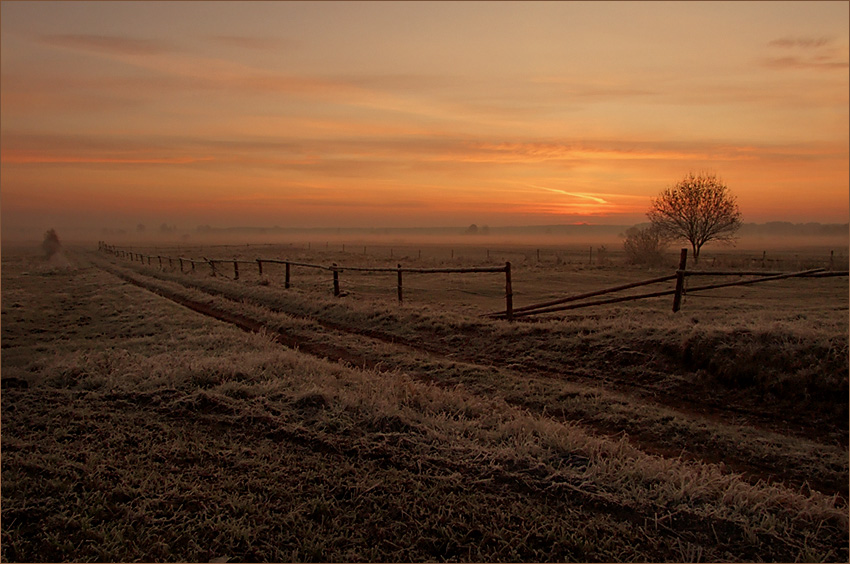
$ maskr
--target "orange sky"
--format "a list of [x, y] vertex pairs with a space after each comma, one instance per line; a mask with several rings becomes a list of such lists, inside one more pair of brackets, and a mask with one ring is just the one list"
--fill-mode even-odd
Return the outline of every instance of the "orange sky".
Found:
[[850, 215], [848, 78], [850, 4], [846, 2], [519, 2], [3, 2], [0, 6], [0, 190], [3, 236], [85, 227], [97, 235], [103, 230], [167, 223], [189, 231], [201, 226], [381, 227], [554, 224], [580, 222], [630, 225], [644, 221], [650, 198], [691, 171], [716, 172], [737, 196], [745, 221], [847, 222]]

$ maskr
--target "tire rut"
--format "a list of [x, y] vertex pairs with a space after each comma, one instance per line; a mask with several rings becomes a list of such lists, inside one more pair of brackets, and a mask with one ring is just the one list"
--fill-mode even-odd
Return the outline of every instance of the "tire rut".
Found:
[[[102, 269], [129, 283], [156, 294], [199, 313], [234, 325], [247, 332], [266, 332], [279, 344], [313, 356], [359, 368], [383, 371], [387, 370], [386, 361], [355, 353], [344, 347], [333, 345], [324, 340], [318, 341], [301, 335], [296, 337], [270, 328], [264, 323], [250, 317], [224, 310], [213, 305], [200, 302], [161, 287], [155, 287], [113, 268], [97, 265]], [[749, 483], [766, 482], [781, 483], [798, 488], [808, 488], [829, 495], [838, 495], [843, 501], [848, 499], [848, 485], [845, 480], [815, 480], [810, 477], [778, 472], [768, 465], [759, 464], [749, 459], [714, 453], [704, 448], [698, 453], [684, 453], [681, 449], [671, 448], [669, 442], [629, 430], [628, 440], [634, 446], [648, 453], [661, 456], [713, 463], [723, 462], [728, 471], [741, 474]], [[359, 330], [305, 315], [297, 316], [259, 304], [253, 304], [298, 319], [316, 323], [324, 328], [342, 335], [371, 339], [387, 345], [426, 355], [437, 361], [471, 364], [478, 367], [504, 369], [490, 363], [482, 363], [476, 358], [464, 358], [460, 355], [448, 356], [436, 347], [428, 347], [421, 342], [413, 343], [401, 338], [391, 337], [376, 331]], [[558, 416], [533, 402], [504, 398], [509, 403], [543, 416], [563, 421], [576, 422], [600, 435], [607, 436], [621, 435], [625, 430], [602, 422], [572, 417], [565, 413]], [[193, 289], [215, 297], [236, 301], [224, 292], [209, 290], [135, 272], [138, 276], [151, 278]], [[667, 407], [672, 407], [684, 415], [696, 418], [719, 419], [716, 413], [685, 409], [659, 402]], [[563, 376], [550, 373], [538, 368], [529, 370], [524, 376], [531, 375], [538, 378], [563, 380]], [[594, 388], [602, 388], [598, 381], [586, 376], [577, 376], [577, 380]], [[447, 386], [428, 374], [410, 374], [435, 385]], [[646, 388], [631, 386], [629, 390], [639, 389], [646, 393]]]

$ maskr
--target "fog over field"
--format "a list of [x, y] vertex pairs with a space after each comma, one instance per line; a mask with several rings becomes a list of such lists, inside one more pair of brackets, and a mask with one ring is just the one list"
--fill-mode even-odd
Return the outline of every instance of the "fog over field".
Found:
[[[609, 249], [621, 249], [627, 231], [632, 225], [579, 224], [575, 225], [511, 226], [496, 227], [474, 224], [463, 226], [431, 227], [367, 228], [324, 227], [296, 229], [278, 226], [260, 227], [216, 227], [208, 225], [185, 229], [175, 225], [146, 226], [141, 230], [138, 225], [123, 228], [98, 230], [78, 227], [59, 231], [66, 242], [90, 244], [99, 240], [118, 245], [162, 245], [199, 244], [203, 245], [258, 244], [348, 244], [352, 247], [366, 245], [422, 245], [495, 247], [509, 245], [555, 247], [605, 246]], [[744, 223], [734, 245], [714, 244], [707, 247], [716, 250], [788, 250], [828, 247], [837, 250], [847, 248], [850, 243], [850, 224], [793, 223], [776, 221], [762, 224]], [[52, 226], [45, 226], [3, 234], [3, 242], [10, 244], [30, 244], [40, 241], [44, 231]]]

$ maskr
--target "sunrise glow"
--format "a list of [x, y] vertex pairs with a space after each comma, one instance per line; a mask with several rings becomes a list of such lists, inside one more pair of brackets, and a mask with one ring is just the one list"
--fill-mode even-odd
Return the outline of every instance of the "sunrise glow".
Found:
[[206, 224], [223, 226], [372, 227], [466, 225], [543, 225], [580, 222], [630, 225], [643, 221], [650, 198], [691, 171], [718, 173], [737, 197], [745, 222], [775, 221], [845, 223], [850, 215], [848, 77], [850, 3], [834, 2], [2, 2], [2, 62], [0, 146], [3, 237], [53, 227], [100, 229], [169, 223], [189, 229]]

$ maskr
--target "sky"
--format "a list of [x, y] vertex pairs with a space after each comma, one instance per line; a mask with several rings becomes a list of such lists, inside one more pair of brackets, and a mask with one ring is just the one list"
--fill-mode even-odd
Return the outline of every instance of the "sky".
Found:
[[745, 222], [846, 223], [850, 214], [850, 71], [850, 2], [49, 2], [4, 0], [0, 6], [0, 215], [3, 237], [51, 228], [99, 230], [197, 226], [368, 227], [549, 225], [575, 223], [629, 225], [644, 222], [651, 198], [692, 172], [716, 173], [736, 197]]

